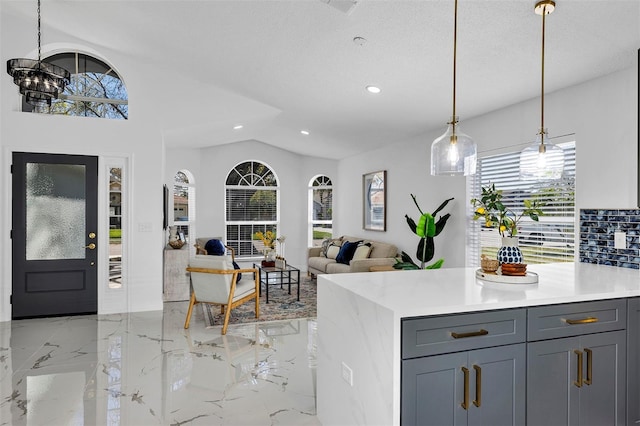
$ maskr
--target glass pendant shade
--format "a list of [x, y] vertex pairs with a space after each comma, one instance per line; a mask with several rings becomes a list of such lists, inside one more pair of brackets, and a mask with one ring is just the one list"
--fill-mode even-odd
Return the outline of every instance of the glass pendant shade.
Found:
[[546, 132], [541, 132], [538, 136], [536, 142], [523, 150], [520, 155], [520, 180], [551, 180], [560, 179], [563, 173], [565, 161], [563, 149], [556, 145], [547, 141], [547, 137]]
[[463, 176], [472, 175], [476, 173], [477, 154], [477, 148], [475, 142], [467, 135], [461, 132], [457, 124], [457, 116], [450, 123], [445, 133], [434, 141], [431, 146], [431, 175]]

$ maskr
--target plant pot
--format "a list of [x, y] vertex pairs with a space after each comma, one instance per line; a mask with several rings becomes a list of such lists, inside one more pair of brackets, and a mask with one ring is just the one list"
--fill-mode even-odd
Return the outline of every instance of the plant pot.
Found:
[[502, 237], [502, 244], [501, 248], [497, 251], [497, 259], [500, 264], [519, 264], [523, 263], [523, 256], [521, 251], [518, 245], [518, 237]]

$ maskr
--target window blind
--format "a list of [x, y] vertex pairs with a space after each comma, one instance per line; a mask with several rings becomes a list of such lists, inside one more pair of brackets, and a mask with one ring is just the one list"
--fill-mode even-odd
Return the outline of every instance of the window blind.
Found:
[[278, 183], [274, 173], [267, 165], [254, 161], [248, 161], [239, 164], [232, 169], [226, 178], [225, 199], [226, 243], [234, 249], [236, 257], [255, 257], [261, 255], [265, 247], [263, 242], [255, 236], [258, 231], [264, 233], [271, 231], [277, 234], [278, 222], [278, 198], [279, 194]]
[[[518, 225], [519, 244], [525, 259], [525, 264], [546, 263], [564, 261], [568, 262], [573, 261], [575, 246], [575, 142], [557, 144], [564, 149], [565, 165], [562, 179], [555, 181], [523, 181], [519, 179], [519, 151], [481, 157], [478, 161], [477, 174], [467, 180], [468, 199], [480, 198], [481, 188], [493, 184], [503, 191], [503, 204], [518, 215], [523, 211], [523, 203], [525, 199], [535, 200], [542, 204], [543, 214], [537, 222], [523, 216]], [[484, 227], [481, 219], [473, 221], [473, 208], [469, 202], [467, 214], [468, 218], [467, 237], [467, 266], [479, 266], [481, 253], [494, 258], [502, 242], [497, 228]]]

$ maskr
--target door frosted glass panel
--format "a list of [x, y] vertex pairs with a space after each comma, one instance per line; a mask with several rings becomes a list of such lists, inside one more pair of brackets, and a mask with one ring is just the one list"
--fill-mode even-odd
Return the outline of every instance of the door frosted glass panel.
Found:
[[86, 172], [85, 165], [31, 163], [26, 163], [26, 260], [35, 260], [84, 259], [86, 251], [85, 247], [86, 230], [85, 219], [85, 188]]

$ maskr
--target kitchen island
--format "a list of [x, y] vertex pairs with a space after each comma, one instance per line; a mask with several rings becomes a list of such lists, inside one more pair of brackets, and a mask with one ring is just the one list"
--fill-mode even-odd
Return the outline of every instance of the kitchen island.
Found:
[[[538, 284], [501, 284], [477, 280], [474, 268], [456, 268], [426, 271], [398, 271], [371, 273], [318, 275], [318, 377], [317, 394], [319, 419], [325, 425], [395, 425], [401, 423], [402, 364], [409, 356], [403, 354], [403, 326], [407, 329], [408, 321], [444, 318], [445, 322], [453, 315], [485, 313], [495, 315], [505, 312], [514, 314], [513, 318], [492, 321], [514, 329], [504, 334], [506, 339], [520, 338], [521, 341], [496, 341], [495, 346], [503, 348], [512, 343], [521, 344], [528, 350], [534, 344], [527, 342], [526, 315], [530, 308], [613, 300], [624, 304], [624, 310], [607, 310], [605, 314], [613, 317], [595, 325], [597, 332], [626, 333], [626, 303], [640, 296], [640, 272], [636, 270], [586, 264], [563, 263], [544, 265], [531, 265], [528, 270], [538, 274]], [[451, 349], [431, 349], [427, 355], [463, 350], [470, 340]], [[629, 350], [636, 344], [637, 337], [629, 340]], [[624, 416], [617, 412], [616, 422], [624, 422]], [[529, 323], [529, 335], [535, 336], [535, 331]], [[614, 346], [618, 352], [627, 346]], [[479, 338], [496, 338], [490, 334]], [[430, 333], [418, 330], [425, 337]], [[551, 334], [552, 339], [564, 336]], [[526, 367], [518, 364], [518, 371]], [[575, 330], [589, 325], [579, 325]], [[523, 396], [524, 389], [518, 389]]]

